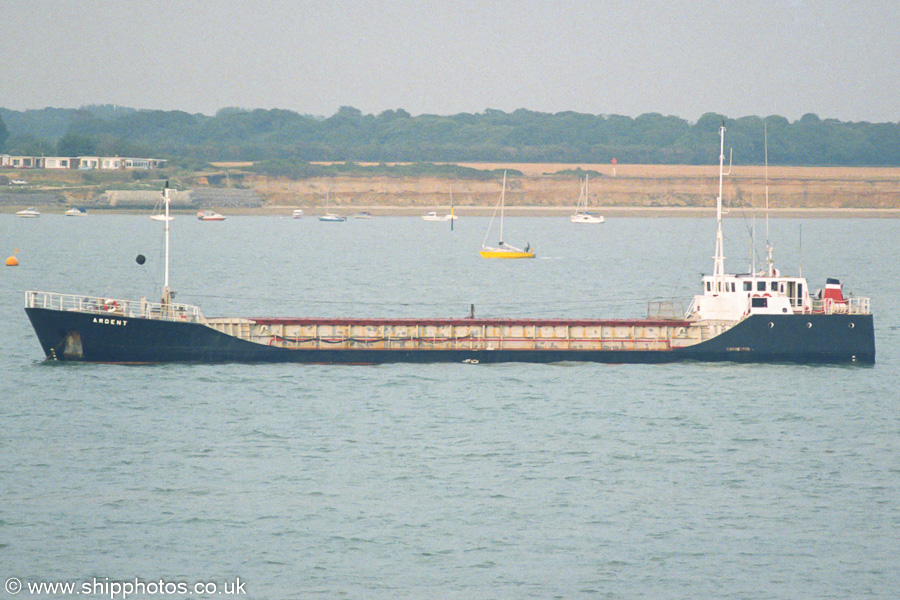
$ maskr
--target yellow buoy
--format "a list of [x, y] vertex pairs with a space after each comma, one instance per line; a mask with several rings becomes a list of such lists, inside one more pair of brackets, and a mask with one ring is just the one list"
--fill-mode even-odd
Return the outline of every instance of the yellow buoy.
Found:
[[6, 266], [17, 266], [19, 265], [19, 261], [15, 255], [18, 251], [18, 249], [14, 249], [14, 255], [7, 258], [6, 261]]

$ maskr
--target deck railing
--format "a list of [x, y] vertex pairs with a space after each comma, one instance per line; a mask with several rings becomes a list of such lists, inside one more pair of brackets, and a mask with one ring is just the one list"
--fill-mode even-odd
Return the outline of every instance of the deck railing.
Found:
[[683, 320], [685, 317], [682, 301], [674, 300], [653, 300], [648, 302], [647, 315], [647, 319]]
[[829, 298], [821, 299], [812, 299], [812, 313], [837, 314], [870, 314], [870, 298], [853, 296], [845, 298], [844, 302], [839, 302]]
[[199, 308], [193, 305], [186, 304], [149, 302], [145, 299], [131, 300], [37, 291], [26, 291], [25, 308], [40, 308], [91, 313], [111, 317], [123, 317], [192, 322], [204, 322], [205, 320]]

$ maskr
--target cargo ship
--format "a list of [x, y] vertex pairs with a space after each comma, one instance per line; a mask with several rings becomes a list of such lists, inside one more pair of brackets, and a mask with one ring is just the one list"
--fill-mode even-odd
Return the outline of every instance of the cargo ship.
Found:
[[[27, 290], [24, 306], [47, 360], [116, 363], [212, 362], [354, 364], [458, 362], [471, 364], [508, 362], [553, 363], [570, 361], [608, 363], [667, 363], [681, 361], [720, 361], [774, 363], [875, 364], [874, 324], [868, 297], [845, 295], [838, 279], [827, 279], [823, 288], [812, 293], [805, 278], [784, 275], [774, 267], [769, 248], [766, 268], [741, 274], [725, 274], [722, 227], [722, 197], [725, 126], [720, 129], [719, 185], [716, 209], [717, 226], [713, 273], [702, 277], [701, 289], [683, 315], [655, 307], [643, 319], [502, 319], [469, 317], [437, 319], [206, 317], [197, 306], [173, 302], [169, 284], [169, 220], [165, 220], [165, 278], [161, 301], [131, 300]], [[167, 216], [169, 184], [163, 190]]]

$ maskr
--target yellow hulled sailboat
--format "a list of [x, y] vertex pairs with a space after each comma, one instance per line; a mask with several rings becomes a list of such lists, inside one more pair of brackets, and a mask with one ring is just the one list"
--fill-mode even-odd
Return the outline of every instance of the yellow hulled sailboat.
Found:
[[[531, 258], [535, 258], [535, 252], [531, 249], [530, 244], [526, 244], [525, 249], [521, 249], [511, 245], [503, 241], [503, 227], [505, 196], [506, 172], [504, 172], [503, 182], [503, 186], [499, 203], [492, 216], [480, 253], [483, 258], [497, 258], [510, 259]], [[487, 246], [487, 240], [490, 235], [494, 219], [499, 208], [500, 215], [500, 240], [497, 246], [493, 247]]]

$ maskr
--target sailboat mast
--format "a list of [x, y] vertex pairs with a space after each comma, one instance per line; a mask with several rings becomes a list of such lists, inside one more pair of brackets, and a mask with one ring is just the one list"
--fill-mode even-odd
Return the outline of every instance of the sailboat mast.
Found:
[[454, 207], [452, 189], [452, 183], [450, 189], [450, 228], [452, 232], [454, 229]]
[[502, 188], [500, 206], [500, 238], [501, 244], [504, 240], [503, 231], [504, 211], [505, 199], [506, 171], [504, 171], [503, 181]]
[[584, 210], [587, 214], [590, 199], [589, 192], [589, 174], [586, 173], [585, 177], [584, 188], [584, 196], [585, 196], [584, 200], [585, 202], [584, 206]]
[[722, 222], [722, 196], [724, 172], [723, 170], [724, 162], [724, 137], [725, 129], [724, 122], [720, 128], [720, 146], [719, 169], [719, 184], [716, 209], [717, 223], [716, 243], [714, 261], [714, 277], [716, 281], [716, 290], [724, 275], [724, 262], [723, 245]]

